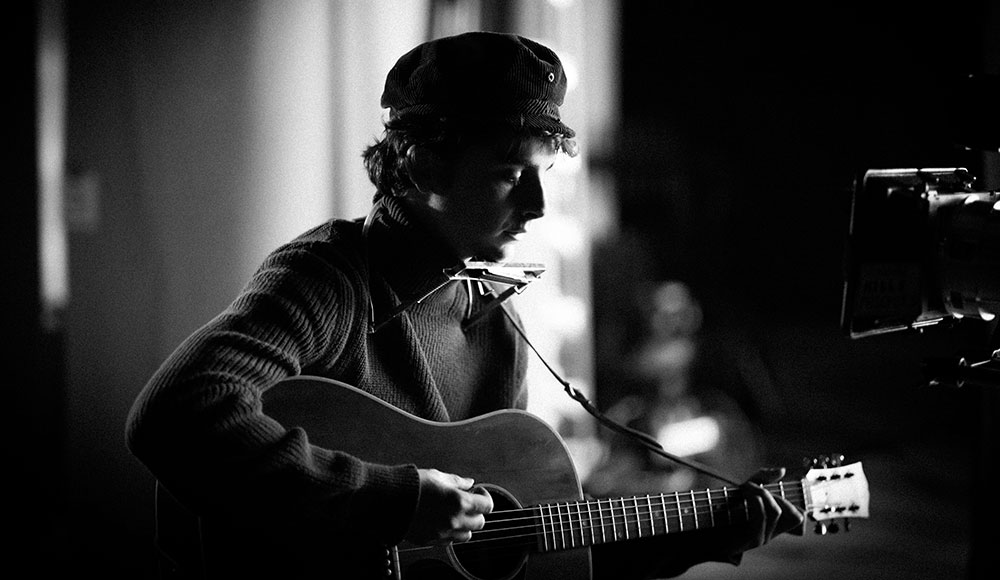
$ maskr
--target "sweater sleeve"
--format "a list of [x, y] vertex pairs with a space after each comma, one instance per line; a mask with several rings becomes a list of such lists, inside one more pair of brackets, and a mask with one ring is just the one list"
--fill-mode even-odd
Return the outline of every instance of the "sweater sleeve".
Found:
[[280, 380], [351, 355], [350, 349], [359, 347], [349, 337], [367, 321], [367, 294], [356, 264], [317, 241], [301, 241], [280, 248], [267, 259], [231, 306], [184, 341], [153, 375], [134, 402], [125, 430], [128, 447], [164, 486], [196, 513], [239, 519], [251, 507], [255, 518], [310, 522], [338, 533], [366, 536], [388, 545], [402, 539], [416, 509], [420, 479], [414, 465], [380, 465], [312, 444], [302, 429], [286, 429], [262, 412], [262, 394]]

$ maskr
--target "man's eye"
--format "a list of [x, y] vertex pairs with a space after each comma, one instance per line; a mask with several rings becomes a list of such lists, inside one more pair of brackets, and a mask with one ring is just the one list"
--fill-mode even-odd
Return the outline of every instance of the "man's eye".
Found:
[[519, 184], [520, 180], [520, 173], [509, 174], [506, 178], [508, 182], [515, 186]]

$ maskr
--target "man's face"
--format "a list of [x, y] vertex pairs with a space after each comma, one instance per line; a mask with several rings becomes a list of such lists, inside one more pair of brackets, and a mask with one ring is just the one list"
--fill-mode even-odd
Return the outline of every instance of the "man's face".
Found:
[[446, 175], [438, 179], [434, 193], [428, 201], [432, 225], [462, 258], [473, 258], [490, 261], [500, 261], [504, 255], [504, 248], [524, 233], [527, 222], [543, 216], [545, 206], [543, 177], [555, 162], [557, 151], [545, 140], [538, 138], [528, 138], [511, 147], [509, 138], [471, 144], [445, 169]]

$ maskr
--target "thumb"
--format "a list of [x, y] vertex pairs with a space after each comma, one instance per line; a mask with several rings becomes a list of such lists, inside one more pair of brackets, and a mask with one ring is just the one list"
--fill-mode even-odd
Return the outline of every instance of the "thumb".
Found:
[[473, 479], [453, 474], [453, 480], [454, 484], [457, 488], [462, 490], [467, 491], [471, 489], [475, 483]]

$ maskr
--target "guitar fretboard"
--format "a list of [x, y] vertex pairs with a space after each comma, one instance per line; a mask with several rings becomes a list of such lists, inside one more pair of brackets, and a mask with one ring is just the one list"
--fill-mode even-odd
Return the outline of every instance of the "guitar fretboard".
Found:
[[[721, 488], [668, 493], [662, 494], [535, 505], [537, 522], [538, 550], [553, 551], [734, 524], [747, 521], [748, 515], [747, 503], [737, 488]], [[764, 487], [798, 505], [804, 505], [802, 482], [779, 482]]]

